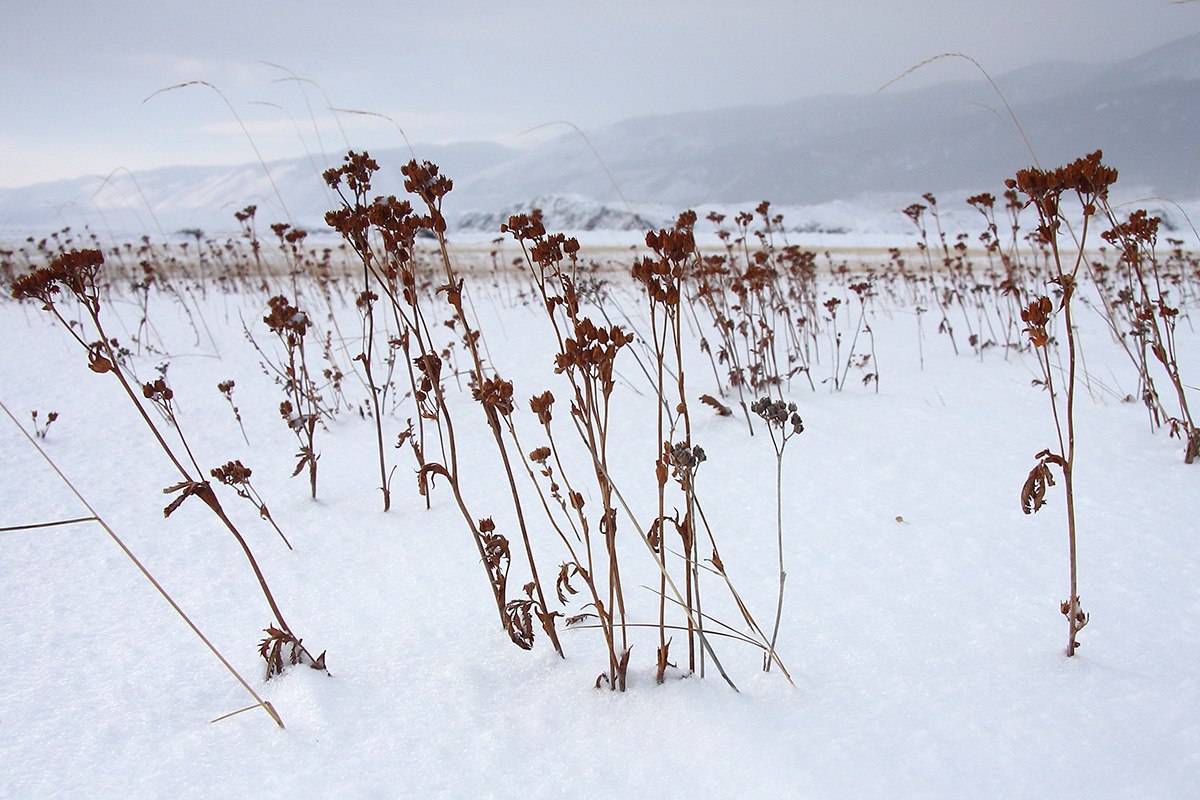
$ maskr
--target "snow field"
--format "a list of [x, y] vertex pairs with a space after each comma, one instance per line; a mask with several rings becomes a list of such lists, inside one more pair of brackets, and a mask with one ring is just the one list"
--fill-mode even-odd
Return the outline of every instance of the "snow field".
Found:
[[[251, 701], [96, 524], [0, 533], [0, 638], [9, 667], [0, 688], [0, 796], [222, 796], [303, 792], [355, 797], [760, 796], [801, 797], [1190, 797], [1200, 791], [1199, 580], [1195, 522], [1200, 502], [1179, 441], [1149, 431], [1143, 407], [1116, 399], [1135, 390], [1135, 376], [1094, 311], [1077, 314], [1095, 398], [1080, 388], [1076, 479], [1081, 599], [1091, 617], [1076, 658], [1065, 658], [1066, 531], [1061, 484], [1050, 489], [1048, 508], [1029, 518], [1020, 513], [1019, 491], [1036, 453], [1054, 442], [1048, 397], [1030, 384], [1038, 369], [1028, 354], [955, 355], [927, 315], [921, 371], [914, 314], [883, 302], [874, 318], [881, 391], [851, 382], [842, 393], [798, 379], [784, 395], [798, 403], [806, 430], [784, 452], [784, 522], [788, 583], [779, 647], [797, 686], [762, 670], [759, 650], [728, 640], [714, 640], [739, 694], [715, 676], [654, 683], [655, 630], [633, 630], [629, 691], [623, 695], [590, 688], [607, 661], [598, 630], [563, 630], [564, 662], [540, 635], [532, 654], [514, 648], [500, 629], [478, 555], [448, 490], [437, 483], [430, 511], [416, 494], [411, 454], [391, 449], [393, 511], [380, 513], [373, 423], [346, 412], [319, 433], [319, 500], [311, 501], [305, 478], [289, 479], [296, 442], [277, 416], [281, 393], [263, 373], [237, 319], [261, 320], [266, 298], [211, 293], [201, 307], [216, 342], [197, 338], [167, 297], [151, 297], [151, 310], [187, 439], [206, 469], [241, 457], [294, 551], [232, 493], [224, 504], [249, 540], [289, 622], [315, 652], [327, 649], [332, 678], [301, 668], [264, 684], [256, 646], [270, 615], [234, 540], [193, 500], [163, 521], [170, 467], [113, 379], [89, 373], [79, 347], [34, 306], [0, 303], [0, 398], [24, 424], [31, 409], [59, 411], [45, 450], [233, 664], [282, 715], [285, 732], [258, 709], [209, 725]], [[774, 453], [760, 421], [752, 439], [741, 416], [722, 418], [696, 403], [692, 439], [708, 453], [697, 488], [730, 577], [763, 628], [770, 624], [776, 591]], [[493, 367], [515, 384], [523, 449], [545, 444], [526, 399], [548, 388], [555, 392], [556, 441], [576, 456], [573, 478], [584, 484], [586, 460], [567, 421], [567, 392], [552, 371], [548, 324], [508, 288], [479, 280], [470, 289]], [[621, 354], [610, 451], [614, 480], [645, 525], [653, 515], [654, 398], [630, 353]], [[87, 515], [15, 428], [0, 424], [2, 519], [13, 526]], [[512, 587], [524, 581], [509, 495], [482, 413], [448, 380], [473, 514], [493, 517], [514, 547]], [[656, 620], [656, 570], [624, 515], [618, 533], [631, 619]], [[523, 498], [543, 579], [549, 585], [565, 552], [528, 491]], [[707, 359], [693, 348], [687, 374], [690, 397], [716, 392]], [[705, 611], [739, 627], [714, 577], [705, 582]], [[1200, 369], [1196, 335], [1180, 324], [1184, 380]], [[250, 441], [248, 448], [216, 383], [230, 378]], [[638, 290], [617, 284], [613, 306], [641, 320]], [[392, 441], [413, 411], [408, 400], [384, 421]], [[134, 361], [145, 380], [164, 357], [143, 354]], [[337, 309], [344, 334], [358, 331], [352, 307]], [[126, 329], [137, 328], [133, 307], [114, 306]], [[684, 637], [677, 632], [671, 661], [685, 663]]]

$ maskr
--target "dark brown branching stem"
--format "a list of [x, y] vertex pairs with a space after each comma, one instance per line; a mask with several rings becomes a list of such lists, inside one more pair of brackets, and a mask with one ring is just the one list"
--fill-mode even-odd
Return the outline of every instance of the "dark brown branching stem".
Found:
[[222, 467], [211, 470], [210, 474], [223, 484], [231, 487], [241, 497], [251, 502], [261, 517], [269, 522], [279, 535], [289, 550], [293, 549], [287, 538], [275, 522], [262, 498], [250, 482], [251, 470], [243, 465], [240, 460], [228, 462]]
[[[614, 484], [613, 489], [613, 497], [619, 502], [627, 517], [650, 552], [661, 574], [665, 574], [668, 587], [674, 596], [676, 603], [688, 613], [692, 629], [696, 631], [701, 643], [724, 680], [735, 692], [739, 691], [726, 672], [711, 645], [703, 628], [695, 617], [695, 614], [687, 609], [687, 605], [666, 568], [665, 564], [652, 543], [647, 533], [637, 521], [624, 498]], [[595, 451], [589, 451], [597, 470], [607, 473], [607, 469]], [[573, 417], [572, 421], [581, 435], [583, 435], [579, 420]]]
[[[904, 209], [904, 213], [918, 229], [920, 236], [920, 241], [916, 244], [923, 257], [925, 273], [930, 281], [934, 281], [937, 273], [934, 268], [929, 246], [928, 231], [923, 219], [927, 207], [919, 203], [914, 203]], [[938, 331], [946, 333], [950, 339], [955, 355], [959, 354], [956, 340], [954, 336], [953, 327], [949, 320], [946, 309], [946, 293], [939, 292], [935, 289], [931, 292], [941, 315]]]
[[[537, 487], [549, 520], [568, 551], [571, 560], [562, 564], [556, 584], [560, 601], [565, 605], [569, 596], [579, 592], [569, 583], [574, 576], [581, 578], [588, 590], [607, 648], [611, 670], [617, 667], [623, 656], [617, 645], [611, 613], [606, 612], [600, 586], [595, 577], [596, 570], [588, 520], [584, 512], [583, 497], [573, 487], [559, 457], [560, 449], [555, 442], [551, 426], [554, 398], [551, 392], [547, 391], [531, 399], [530, 408], [543, 425], [549, 446], [536, 449], [528, 453], [526, 465]], [[568, 536], [546, 498], [547, 489], [570, 528], [572, 536]], [[546, 491], [533, 475], [531, 464], [536, 464], [543, 479], [548, 486]], [[618, 688], [618, 678], [610, 671], [606, 679], [611, 689]], [[568, 626], [575, 627], [586, 614], [568, 619]], [[555, 478], [555, 469], [566, 489], [565, 496]], [[575, 544], [581, 542], [585, 549], [583, 558]], [[516, 443], [516, 434], [509, 419], [511, 435]], [[552, 457], [554, 461], [553, 467], [549, 462]]]
[[218, 390], [226, 399], [234, 414], [245, 443], [249, 446], [249, 442], [238, 407], [235, 404], [232, 398], [232, 391], [235, 385], [233, 380], [220, 382], [217, 386]]

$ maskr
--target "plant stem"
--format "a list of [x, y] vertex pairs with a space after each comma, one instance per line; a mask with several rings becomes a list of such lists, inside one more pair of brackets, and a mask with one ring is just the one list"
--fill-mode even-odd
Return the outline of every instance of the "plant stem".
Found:
[[[778, 448], [777, 453], [777, 530], [779, 577], [779, 589], [776, 612], [768, 653], [765, 659], [764, 671], [770, 672], [775, 652], [776, 642], [781, 620], [786, 574], [784, 567], [784, 558], [782, 528], [782, 448]], [[772, 438], [774, 442], [774, 435], [772, 430]]]

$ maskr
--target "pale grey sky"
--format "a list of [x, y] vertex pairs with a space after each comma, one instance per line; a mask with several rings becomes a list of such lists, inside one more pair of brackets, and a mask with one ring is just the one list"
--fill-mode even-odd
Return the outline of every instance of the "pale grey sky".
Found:
[[[1150, 0], [912, 0], [844, 0], [840, 2], [561, 0], [550, 2], [355, 0], [348, 2], [208, 0], [202, 4], [160, 0], [0, 0], [6, 35], [0, 64], [0, 187], [171, 164], [240, 163], [255, 157], [229, 106], [211, 88], [192, 86], [143, 99], [171, 84], [202, 79], [221, 89], [266, 159], [302, 155], [306, 149], [336, 152], [346, 147], [338, 121], [356, 149], [401, 145], [394, 125], [382, 119], [329, 112], [329, 105], [389, 115], [415, 143], [485, 138], [519, 147], [518, 133], [547, 122], [567, 119], [585, 130], [635, 115], [782, 101], [828, 92], [868, 94], [918, 61], [949, 50], [969, 54], [995, 75], [1047, 59], [1099, 63], [1129, 57], [1200, 30], [1200, 4]], [[956, 58], [937, 63], [895, 88], [901, 90], [932, 81], [976, 77], [969, 64]]]

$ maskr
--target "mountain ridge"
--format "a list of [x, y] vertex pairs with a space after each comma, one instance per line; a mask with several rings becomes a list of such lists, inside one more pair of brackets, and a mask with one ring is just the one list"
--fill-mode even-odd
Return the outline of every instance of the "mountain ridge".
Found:
[[[820, 95], [773, 105], [752, 105], [628, 118], [581, 135], [573, 130], [523, 151], [486, 141], [414, 146], [417, 157], [435, 161], [456, 184], [444, 207], [452, 223], [462, 220], [471, 227], [507, 208], [526, 207], [533, 198], [576, 198], [581, 208], [563, 215], [594, 221], [612, 217], [594, 208], [628, 203], [680, 209], [708, 204], [744, 204], [766, 199], [777, 205], [805, 206], [868, 195], [1002, 191], [1002, 180], [1035, 163], [1050, 168], [1100, 148], [1120, 175], [1119, 184], [1184, 201], [1200, 197], [1200, 36], [1191, 36], [1124, 61], [1094, 66], [1049, 60], [996, 78], [1008, 108], [983, 76], [903, 91], [903, 80], [870, 96]], [[340, 155], [311, 155], [269, 163], [270, 180], [260, 164], [166, 167], [130, 175], [88, 176], [0, 191], [0, 238], [86, 225], [115, 237], [156, 229], [236, 230], [233, 213], [252, 203], [260, 208], [260, 228], [280, 219], [311, 229], [324, 228], [323, 215], [338, 202], [319, 175], [326, 164], [340, 164]], [[382, 194], [404, 194], [398, 167], [412, 156], [405, 147], [372, 152], [381, 167], [372, 190]]]

